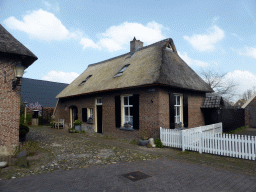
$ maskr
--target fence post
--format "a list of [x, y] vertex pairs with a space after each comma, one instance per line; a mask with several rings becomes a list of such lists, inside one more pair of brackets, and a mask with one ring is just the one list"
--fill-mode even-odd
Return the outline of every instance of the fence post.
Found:
[[162, 127], [160, 127], [160, 139], [162, 142]]
[[200, 131], [199, 134], [199, 153], [202, 154], [202, 131]]
[[182, 150], [184, 153], [185, 149], [185, 137], [186, 131], [184, 130], [182, 130], [181, 134], [182, 132]]
[[223, 129], [222, 122], [220, 123], [221, 129], [221, 133], [223, 133]]

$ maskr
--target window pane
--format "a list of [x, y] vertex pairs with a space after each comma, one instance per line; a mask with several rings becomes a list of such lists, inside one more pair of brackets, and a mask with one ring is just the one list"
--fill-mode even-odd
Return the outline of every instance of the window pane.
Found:
[[124, 105], [128, 105], [128, 97], [124, 97]]
[[130, 119], [128, 118], [130, 117], [125, 115], [125, 123], [129, 122]]
[[177, 107], [177, 111], [176, 109], [177, 113], [176, 115], [178, 115], [176, 116], [180, 115], [180, 107]]
[[125, 116], [128, 116], [129, 114], [129, 112], [128, 107], [123, 108], [125, 109]]
[[130, 116], [130, 123], [133, 127], [133, 116]]
[[177, 96], [177, 105], [180, 105], [180, 96]]

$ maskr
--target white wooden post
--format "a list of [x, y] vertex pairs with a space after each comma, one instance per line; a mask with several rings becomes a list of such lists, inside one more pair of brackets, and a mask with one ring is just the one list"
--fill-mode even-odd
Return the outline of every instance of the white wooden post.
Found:
[[202, 131], [200, 131], [199, 134], [199, 153], [202, 154]]
[[162, 127], [160, 127], [160, 139], [162, 142]]
[[182, 150], [184, 153], [185, 149], [185, 137], [186, 131], [184, 130], [182, 130]]

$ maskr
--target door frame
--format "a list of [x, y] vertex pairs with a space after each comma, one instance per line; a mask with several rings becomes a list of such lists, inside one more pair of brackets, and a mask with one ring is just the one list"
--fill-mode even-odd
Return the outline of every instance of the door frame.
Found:
[[[97, 116], [98, 111], [97, 110], [97, 106], [101, 105], [102, 107], [102, 97], [96, 97], [95, 100], [95, 128], [94, 130], [97, 134], [98, 131], [97, 119], [98, 121]], [[97, 99], [101, 99], [101, 103], [97, 103]], [[102, 124], [102, 134], [103, 132], [103, 122]], [[103, 118], [103, 115], [102, 116]]]

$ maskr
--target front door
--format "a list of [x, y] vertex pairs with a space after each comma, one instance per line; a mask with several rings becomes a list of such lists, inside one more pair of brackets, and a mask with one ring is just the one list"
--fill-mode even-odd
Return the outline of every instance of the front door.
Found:
[[97, 133], [102, 133], [102, 105], [97, 105]]

